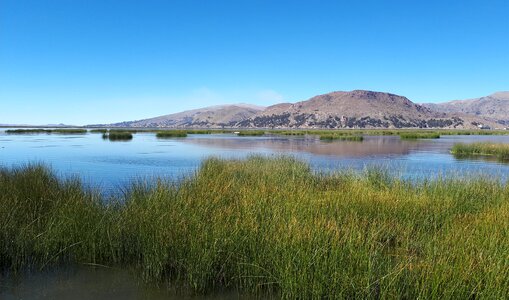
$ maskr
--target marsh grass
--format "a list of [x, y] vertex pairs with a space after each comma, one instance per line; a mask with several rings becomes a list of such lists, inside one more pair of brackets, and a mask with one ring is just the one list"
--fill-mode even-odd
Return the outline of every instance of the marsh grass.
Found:
[[302, 298], [350, 298], [463, 299], [472, 298], [501, 299], [509, 297], [509, 234], [509, 187], [499, 181], [482, 178], [462, 179], [440, 179], [411, 183], [395, 178], [380, 170], [372, 169], [362, 173], [342, 172], [331, 174], [314, 174], [306, 163], [287, 157], [266, 158], [256, 156], [243, 160], [207, 159], [195, 175], [177, 182], [158, 181], [134, 184], [106, 200], [99, 193], [85, 189], [77, 179], [61, 180], [46, 168], [34, 165], [21, 168], [0, 170], [0, 267], [5, 271], [47, 268], [56, 265], [87, 263], [134, 268], [147, 280], [184, 285], [200, 293], [227, 288], [260, 295], [269, 293], [289, 299]]
[[160, 131], [156, 132], [156, 137], [159, 138], [168, 138], [183, 137], [187, 137], [188, 134], [187, 131], [183, 130], [166, 130], [164, 131]]
[[336, 140], [341, 141], [358, 141], [360, 142], [364, 140], [364, 137], [360, 135], [350, 135], [332, 134], [323, 134], [319, 136], [320, 140], [325, 141], [332, 141]]
[[54, 133], [57, 134], [86, 134], [88, 130], [84, 129], [74, 128], [72, 129], [20, 129], [6, 130], [7, 135], [8, 134], [43, 134], [41, 133], [50, 134]]
[[108, 129], [92, 129], [91, 128], [90, 133], [99, 133], [104, 134], [108, 132]]
[[103, 139], [107, 139], [110, 141], [129, 141], [133, 139], [133, 134], [129, 132], [115, 131], [111, 131], [111, 129], [108, 133], [104, 133], [103, 135]]
[[246, 130], [244, 131], [239, 131], [238, 136], [263, 136], [265, 133], [265, 131], [261, 130]]
[[407, 132], [403, 133], [399, 133], [400, 138], [403, 139], [407, 140], [420, 139], [436, 139], [440, 138], [440, 133], [436, 132]]
[[484, 142], [474, 143], [469, 144], [461, 143], [454, 144], [450, 152], [456, 156], [491, 156], [497, 158], [497, 159], [506, 161], [509, 160], [509, 144], [505, 144]]

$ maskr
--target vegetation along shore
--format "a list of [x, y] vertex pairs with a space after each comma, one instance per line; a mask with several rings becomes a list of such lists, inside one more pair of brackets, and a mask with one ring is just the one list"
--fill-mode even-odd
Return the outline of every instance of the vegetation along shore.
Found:
[[483, 178], [445, 178], [416, 182], [410, 182], [391, 177], [382, 170], [371, 169], [363, 172], [314, 173], [307, 164], [288, 157], [253, 157], [243, 160], [206, 159], [194, 175], [176, 182], [157, 180], [133, 184], [106, 198], [100, 192], [86, 188], [76, 179], [60, 179], [47, 168], [36, 165], [0, 170], [0, 269], [11, 274], [27, 269], [37, 270], [70, 264], [94, 264], [139, 270], [139, 275], [151, 282], [178, 284], [203, 294], [216, 290], [231, 289], [260, 296], [273, 295], [284, 298], [316, 298], [503, 299], [509, 297], [509, 234], [509, 185], [498, 180]]

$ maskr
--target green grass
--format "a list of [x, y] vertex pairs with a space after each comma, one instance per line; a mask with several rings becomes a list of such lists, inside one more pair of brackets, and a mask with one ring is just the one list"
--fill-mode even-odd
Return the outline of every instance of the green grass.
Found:
[[90, 133], [99, 133], [104, 134], [108, 132], [108, 129], [92, 129], [91, 128]]
[[399, 135], [401, 139], [411, 140], [412, 139], [436, 139], [440, 138], [440, 133], [434, 132], [407, 132], [403, 133], [400, 133]]
[[332, 134], [323, 134], [319, 136], [320, 138], [320, 140], [327, 141], [339, 140], [340, 141], [362, 141], [364, 140], [363, 136], [357, 135], [350, 135]]
[[265, 131], [261, 130], [246, 130], [244, 131], [239, 131], [238, 136], [263, 136], [265, 133]]
[[50, 131], [52, 132], [50, 133], [65, 134], [86, 134], [88, 131], [85, 129], [54, 129]]
[[190, 134], [211, 134], [216, 132], [213, 130], [196, 129], [190, 129], [185, 131], [187, 132], [185, 133]]
[[39, 134], [43, 133], [48, 134], [54, 133], [59, 134], [86, 134], [88, 130], [84, 129], [81, 129], [75, 128], [73, 129], [20, 129], [6, 130], [7, 135], [8, 134]]
[[461, 143], [454, 144], [451, 150], [451, 153], [457, 156], [492, 156], [498, 159], [503, 160], [509, 160], [509, 144], [505, 144], [484, 142], [474, 143], [469, 144]]
[[462, 179], [440, 179], [411, 183], [394, 178], [379, 170], [368, 170], [362, 173], [341, 172], [333, 174], [314, 174], [307, 164], [286, 157], [272, 158], [252, 157], [246, 160], [207, 159], [195, 175], [175, 183], [162, 181], [133, 184], [107, 199], [85, 188], [76, 179], [60, 180], [44, 167], [36, 166], [0, 170], [0, 266], [2, 270], [44, 269], [57, 265], [88, 263], [136, 269], [146, 280], [188, 287], [200, 293], [207, 293], [214, 290], [231, 289], [263, 296], [269, 294], [289, 299], [302, 298], [325, 298], [374, 299], [385, 298], [426, 299], [503, 299], [509, 297], [509, 261], [506, 256], [509, 245], [509, 186], [499, 181], [482, 178]]
[[110, 129], [109, 133], [104, 133], [103, 135], [103, 139], [107, 139], [111, 141], [129, 141], [133, 139], [133, 134], [129, 132], [115, 131], [111, 131]]
[[270, 133], [276, 134], [278, 135], [295, 136], [302, 136], [307, 134], [307, 131], [303, 130], [289, 130], [285, 131], [271, 131]]
[[166, 138], [183, 137], [187, 137], [188, 134], [187, 131], [183, 130], [166, 130], [164, 131], [159, 131], [156, 133], [156, 137], [159, 138]]

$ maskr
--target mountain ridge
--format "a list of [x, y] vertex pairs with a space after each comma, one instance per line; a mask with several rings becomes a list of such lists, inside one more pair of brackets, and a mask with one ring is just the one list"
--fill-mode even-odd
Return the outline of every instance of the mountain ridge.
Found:
[[[265, 107], [261, 107], [243, 103], [226, 105], [219, 105], [180, 112], [142, 120], [121, 122], [107, 125], [113, 127], [192, 128], [326, 128], [476, 128], [480, 125], [496, 126], [496, 119], [454, 111], [448, 112], [441, 110], [439, 106], [415, 103], [403, 96], [389, 93], [364, 90], [354, 90], [352, 91], [336, 91], [315, 96], [303, 101], [292, 103], [280, 103]], [[104, 125], [90, 125], [94, 126], [106, 126]]]

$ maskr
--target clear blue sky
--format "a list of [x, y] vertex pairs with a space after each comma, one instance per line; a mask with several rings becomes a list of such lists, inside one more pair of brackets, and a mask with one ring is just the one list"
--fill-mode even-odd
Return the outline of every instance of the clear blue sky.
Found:
[[502, 90], [509, 90], [509, 1], [470, 0], [454, 1], [302, 1], [155, 1], [61, 0], [50, 1], [0, 0], [0, 123], [25, 123], [36, 124], [55, 123], [80, 124], [103, 123], [145, 118], [208, 105], [243, 102], [265, 105], [283, 101], [294, 102], [319, 94], [337, 90], [365, 89], [390, 92], [406, 96], [416, 102], [431, 102], [483, 96]]

